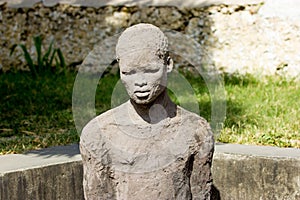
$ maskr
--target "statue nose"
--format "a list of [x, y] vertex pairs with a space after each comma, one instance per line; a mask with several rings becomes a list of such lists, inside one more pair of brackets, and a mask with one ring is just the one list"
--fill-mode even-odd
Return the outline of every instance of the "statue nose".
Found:
[[135, 85], [141, 87], [148, 84], [147, 83], [147, 82], [143, 76], [136, 78], [135, 81]]

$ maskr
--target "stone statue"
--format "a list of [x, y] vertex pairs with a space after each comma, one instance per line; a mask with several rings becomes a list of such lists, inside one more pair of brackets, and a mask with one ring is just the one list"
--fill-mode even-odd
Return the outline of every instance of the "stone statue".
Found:
[[211, 165], [214, 148], [214, 141], [212, 132], [208, 123], [201, 117], [178, 106], [171, 101], [166, 91], [167, 81], [167, 74], [172, 70], [173, 62], [168, 53], [168, 40], [160, 29], [150, 24], [139, 24], [128, 28], [120, 35], [116, 48], [116, 53], [119, 64], [121, 80], [131, 99], [121, 105], [106, 112], [92, 119], [84, 128], [81, 135], [80, 148], [83, 161], [84, 176], [83, 181], [85, 200], [100, 199], [136, 200], [147, 199], [151, 200], [162, 199], [178, 199], [182, 200], [197, 199], [211, 199], [212, 178], [211, 173]]

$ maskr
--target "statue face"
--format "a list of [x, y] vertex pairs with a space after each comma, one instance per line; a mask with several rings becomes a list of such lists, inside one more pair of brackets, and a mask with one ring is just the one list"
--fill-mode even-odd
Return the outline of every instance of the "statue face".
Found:
[[140, 51], [131, 53], [121, 58], [119, 62], [121, 79], [131, 99], [138, 104], [148, 104], [155, 100], [165, 89], [167, 84], [167, 74], [169, 67], [164, 64], [163, 59], [157, 58], [159, 57], [149, 50]]

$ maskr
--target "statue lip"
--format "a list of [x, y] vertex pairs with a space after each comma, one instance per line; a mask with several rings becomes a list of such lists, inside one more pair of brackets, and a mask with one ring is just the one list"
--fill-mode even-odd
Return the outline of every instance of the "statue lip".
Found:
[[134, 92], [137, 97], [145, 97], [149, 96], [150, 92], [150, 90], [138, 90]]
[[134, 91], [134, 93], [146, 93], [151, 91], [149, 90], [138, 90]]

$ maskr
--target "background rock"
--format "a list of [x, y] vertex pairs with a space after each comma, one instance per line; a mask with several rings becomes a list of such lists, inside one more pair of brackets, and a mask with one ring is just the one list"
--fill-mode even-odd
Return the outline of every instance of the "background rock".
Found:
[[[193, 38], [201, 45], [201, 61], [209, 68], [215, 68], [222, 72], [230, 73], [251, 74], [258, 76], [280, 75], [293, 79], [300, 79], [300, 57], [298, 51], [300, 47], [300, 24], [296, 19], [298, 15], [291, 15], [289, 19], [288, 8], [283, 17], [282, 12], [279, 1], [273, 3], [267, 0], [265, 5], [253, 1], [247, 4], [239, 2], [235, 4], [228, 0], [228, 4], [215, 5], [209, 1], [192, 7], [172, 6], [117, 6], [107, 5], [100, 7], [83, 7], [65, 4], [55, 5], [55, 1], [49, 2], [52, 6], [48, 7], [39, 2], [33, 7], [15, 8], [9, 7], [1, 1], [0, 6], [0, 54], [0, 65], [4, 71], [14, 68], [26, 69], [24, 60], [22, 56], [22, 52], [18, 49], [13, 56], [10, 56], [10, 48], [15, 44], [25, 44], [33, 55], [34, 51], [32, 38], [36, 35], [43, 35], [45, 48], [47, 48], [51, 40], [55, 39], [55, 46], [61, 48], [68, 64], [81, 62], [94, 47], [102, 41], [111, 36], [118, 34], [127, 27], [141, 22], [154, 24], [164, 30], [174, 30]], [[268, 14], [272, 6], [277, 8], [279, 16]], [[183, 67], [187, 63], [178, 63], [177, 67]], [[190, 45], [179, 41], [178, 45]]]

